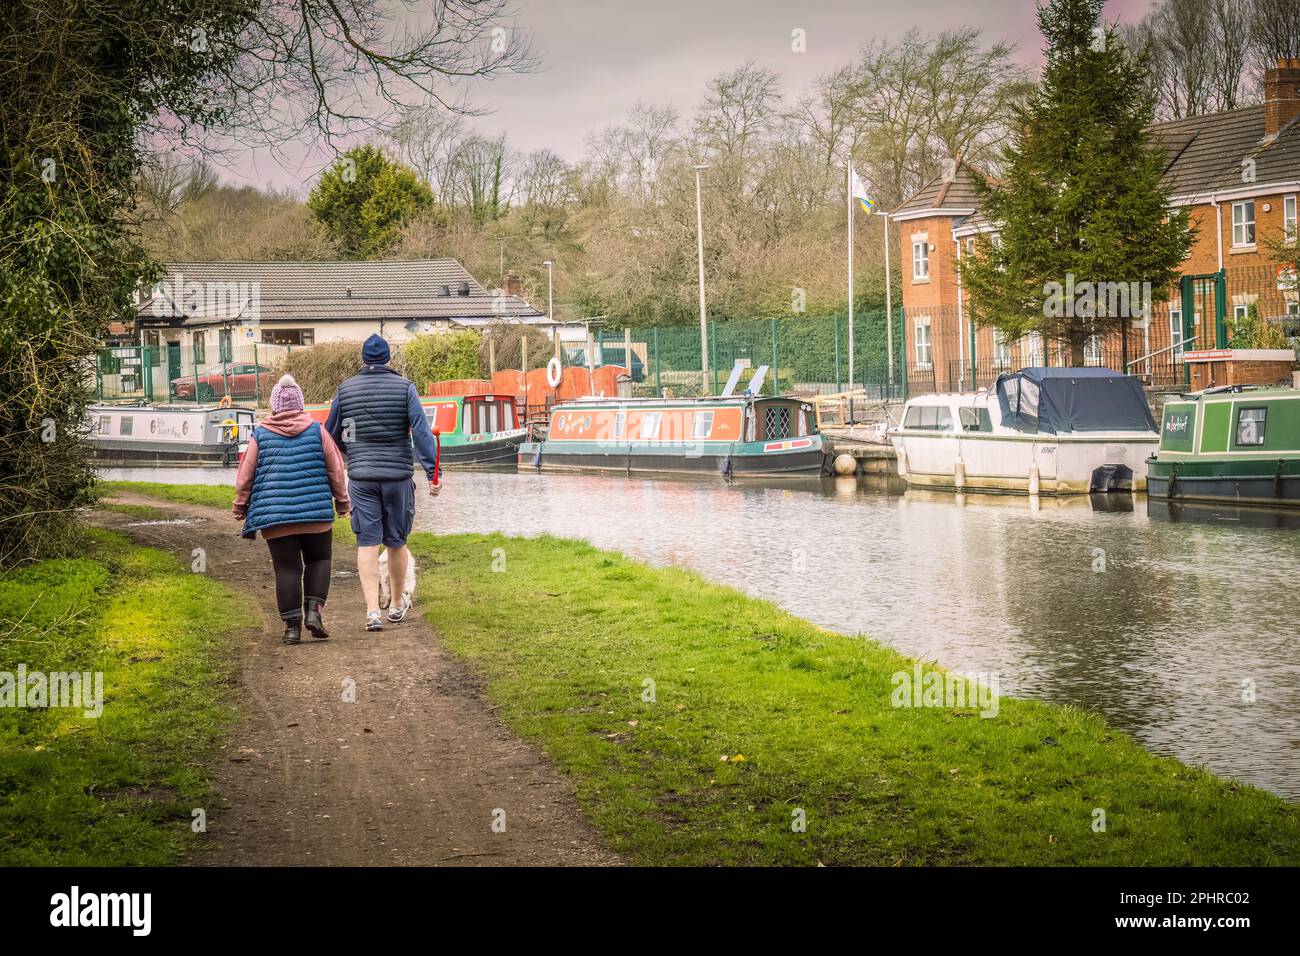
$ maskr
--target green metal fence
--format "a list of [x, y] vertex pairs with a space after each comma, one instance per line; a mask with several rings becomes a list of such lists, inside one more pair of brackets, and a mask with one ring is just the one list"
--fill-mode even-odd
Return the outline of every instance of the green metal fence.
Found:
[[[850, 376], [847, 317], [840, 315], [762, 320], [714, 321], [708, 323], [708, 392], [716, 394], [723, 388], [736, 362], [748, 369], [769, 366], [763, 391], [770, 394], [775, 384], [782, 393], [827, 394], [848, 390], [850, 384], [874, 397], [901, 401], [908, 394], [901, 311], [893, 323], [893, 365], [891, 373], [884, 312], [854, 315], [854, 367]], [[633, 356], [631, 369], [637, 395], [660, 394], [667, 389], [677, 396], [699, 395], [705, 390], [699, 325], [681, 325], [602, 330], [593, 334], [596, 363], [627, 365], [626, 353], [629, 337]]]
[[282, 365], [290, 347], [256, 343], [237, 345], [223, 341], [211, 357], [201, 340], [187, 345], [165, 341], [157, 345], [105, 348], [98, 353], [96, 364], [96, 397], [99, 402], [127, 401], [162, 402], [213, 402], [228, 396], [234, 401], [253, 403], [268, 392], [275, 369]]

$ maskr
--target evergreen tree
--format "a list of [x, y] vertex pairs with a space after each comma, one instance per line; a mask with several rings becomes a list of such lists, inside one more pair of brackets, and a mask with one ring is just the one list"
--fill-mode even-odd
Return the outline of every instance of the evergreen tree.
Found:
[[308, 206], [349, 258], [374, 258], [380, 256], [396, 241], [401, 225], [415, 214], [431, 207], [434, 202], [432, 192], [411, 169], [391, 160], [377, 147], [367, 145], [348, 150], [322, 177], [308, 198]]
[[[1027, 103], [1016, 110], [1015, 132], [1004, 157], [1005, 179], [996, 183], [977, 183], [984, 212], [1000, 232], [997, 239], [980, 238], [972, 255], [962, 257], [961, 278], [971, 297], [971, 315], [978, 325], [993, 325], [1014, 339], [1032, 332], [1068, 346], [1072, 365], [1083, 365], [1086, 340], [1121, 328], [1132, 318], [1141, 320], [1139, 303], [1130, 301], [1127, 308], [1097, 291], [1097, 283], [1149, 283], [1153, 299], [1165, 301], [1193, 242], [1185, 210], [1171, 211], [1161, 180], [1166, 155], [1149, 129], [1156, 105], [1146, 78], [1146, 55], [1127, 56], [1113, 31], [1100, 22], [1103, 0], [1053, 0], [1038, 11], [1040, 29], [1048, 45], [1042, 82]], [[1058, 293], [1080, 289], [1069, 301]]]

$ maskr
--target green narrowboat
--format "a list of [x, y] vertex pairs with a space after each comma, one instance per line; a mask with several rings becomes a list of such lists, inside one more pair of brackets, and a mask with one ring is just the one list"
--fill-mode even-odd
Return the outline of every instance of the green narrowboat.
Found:
[[1257, 388], [1233, 386], [1205, 391], [1169, 401], [1164, 405], [1160, 442], [1157, 452], [1148, 461], [1148, 496], [1172, 500], [1217, 501], [1256, 505], [1300, 505], [1300, 391], [1287, 388]]
[[[514, 467], [519, 447], [527, 435], [527, 429], [521, 425], [514, 397], [503, 394], [476, 394], [476, 395], [424, 397], [420, 399], [422, 409], [431, 429], [439, 435], [442, 465], [453, 467], [471, 465], [496, 465]], [[308, 413], [322, 423], [326, 420], [330, 406], [325, 404], [307, 406]]]

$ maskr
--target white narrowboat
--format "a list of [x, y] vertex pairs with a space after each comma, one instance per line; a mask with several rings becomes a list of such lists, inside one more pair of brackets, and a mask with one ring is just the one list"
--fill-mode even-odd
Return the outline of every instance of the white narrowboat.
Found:
[[921, 396], [907, 401], [900, 424], [890, 430], [900, 476], [911, 486], [959, 491], [1054, 495], [1146, 491], [1147, 459], [1159, 444], [1159, 435], [1139, 380], [1104, 368], [1084, 368], [1029, 368], [1000, 376], [989, 391]]
[[254, 425], [255, 409], [251, 407], [213, 404], [141, 405], [99, 404], [88, 407], [88, 441], [92, 449], [92, 459], [98, 463], [125, 466], [176, 465], [235, 465], [246, 447]]

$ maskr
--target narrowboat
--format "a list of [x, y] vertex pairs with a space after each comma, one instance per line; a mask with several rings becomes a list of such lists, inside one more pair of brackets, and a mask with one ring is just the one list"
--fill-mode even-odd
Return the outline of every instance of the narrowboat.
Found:
[[1104, 368], [1082, 368], [1028, 368], [999, 376], [989, 391], [916, 397], [905, 404], [901, 424], [888, 432], [896, 451], [899, 474], [910, 486], [960, 491], [1048, 495], [1064, 495], [1144, 490], [1147, 482], [1146, 461], [1160, 439], [1139, 380]]
[[255, 410], [250, 406], [211, 404], [151, 405], [99, 404], [88, 406], [88, 436], [92, 460], [98, 463], [129, 466], [235, 465], [246, 447], [254, 425]]
[[1207, 390], [1165, 402], [1159, 447], [1148, 462], [1148, 493], [1151, 498], [1295, 507], [1300, 504], [1300, 391], [1288, 388], [1256, 388], [1248, 386], [1230, 386]]
[[[527, 436], [527, 429], [521, 426], [514, 397], [508, 395], [487, 393], [457, 396], [422, 397], [420, 401], [429, 427], [440, 436], [441, 464], [452, 468], [471, 465], [499, 465], [514, 466], [519, 446]], [[323, 423], [327, 420], [330, 404], [307, 405], [308, 414]]]
[[644, 473], [719, 474], [727, 478], [764, 477], [818, 477], [828, 472], [827, 453], [810, 404], [797, 399], [755, 395], [756, 387], [742, 395], [731, 396], [729, 388], [722, 396], [680, 399], [587, 398], [554, 405], [544, 441], [521, 444], [518, 455], [519, 466], [545, 470], [590, 470], [631, 474]]

